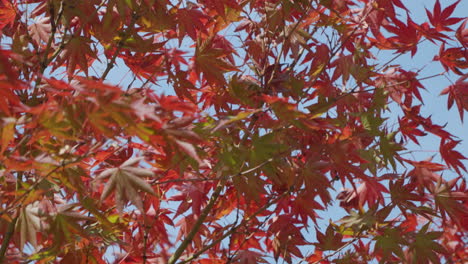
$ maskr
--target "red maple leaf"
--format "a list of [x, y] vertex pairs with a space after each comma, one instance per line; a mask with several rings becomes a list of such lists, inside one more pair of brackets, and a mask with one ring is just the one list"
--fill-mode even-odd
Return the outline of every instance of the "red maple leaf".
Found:
[[66, 63], [67, 72], [69, 76], [73, 75], [77, 66], [87, 74], [90, 63], [95, 59], [97, 59], [96, 52], [92, 50], [89, 44], [93, 41], [83, 36], [73, 37], [68, 43], [65, 48], [61, 53], [58, 58], [56, 62], [56, 67], [59, 67]]
[[196, 40], [199, 33], [206, 33], [208, 32], [205, 25], [209, 20], [211, 18], [199, 10], [193, 7], [190, 8], [183, 8], [179, 9], [176, 15], [177, 17], [178, 29], [179, 41], [182, 41], [183, 36], [187, 35], [194, 40]]
[[406, 24], [396, 18], [392, 19], [394, 25], [384, 25], [385, 29], [397, 36], [387, 37], [379, 32], [376, 36], [376, 40], [371, 38], [368, 38], [380, 48], [383, 49], [395, 49], [399, 52], [404, 52], [411, 51], [412, 57], [417, 51], [417, 45], [421, 37], [421, 33], [417, 30], [418, 28], [417, 24], [413, 22], [409, 16]]
[[411, 179], [411, 185], [417, 187], [421, 192], [424, 188], [422, 187], [429, 188], [433, 187], [435, 183], [439, 181], [441, 177], [440, 174], [435, 173], [446, 169], [445, 165], [431, 162], [432, 158], [428, 159], [423, 161], [413, 161], [405, 159], [401, 159], [414, 166], [414, 169], [409, 172], [408, 175]]
[[456, 36], [458, 40], [459, 40], [463, 47], [468, 47], [468, 28], [466, 27], [468, 20], [468, 19], [465, 19], [465, 20], [456, 31]]
[[442, 11], [441, 8], [440, 1], [438, 0], [435, 3], [434, 8], [432, 14], [431, 14], [429, 10], [425, 9], [430, 22], [436, 29], [438, 32], [443, 31], [453, 31], [452, 29], [447, 26], [449, 26], [457, 23], [464, 19], [462, 18], [458, 18], [450, 17], [456, 7], [461, 0], [459, 0], [453, 4], [449, 6]]
[[434, 60], [439, 60], [442, 65], [447, 72], [449, 69], [459, 75], [463, 75], [460, 69], [468, 69], [468, 50], [459, 47], [457, 48], [453, 48], [445, 49], [445, 44], [443, 43], [440, 48], [439, 55], [434, 57]]
[[132, 55], [128, 54], [122, 57], [125, 63], [135, 75], [139, 79], [148, 79], [153, 82], [155, 82], [157, 77], [161, 75], [164, 58], [161, 54], [149, 54], [137, 53]]
[[224, 77], [224, 73], [230, 71], [239, 71], [229, 60], [231, 53], [222, 48], [218, 48], [214, 45], [213, 38], [203, 41], [197, 40], [197, 48], [195, 52], [194, 63], [194, 69], [199, 76], [202, 72], [204, 77], [210, 84], [225, 84], [226, 82]]
[[403, 223], [399, 226], [401, 227], [407, 232], [414, 232], [417, 228], [418, 223], [417, 216], [415, 215], [410, 214], [405, 216], [406, 218], [406, 220], [402, 222]]
[[383, 193], [388, 193], [388, 189], [383, 185], [373, 178], [367, 177], [363, 182], [356, 190], [348, 189], [343, 190], [337, 197], [338, 200], [341, 200], [340, 206], [347, 208], [358, 208], [362, 207], [366, 202], [370, 208], [377, 203], [384, 204]]
[[461, 120], [463, 121], [464, 111], [468, 111], [468, 81], [464, 81], [468, 78], [468, 74], [465, 74], [465, 75], [456, 81], [455, 84], [451, 85], [443, 90], [440, 95], [448, 94], [448, 108], [449, 110], [452, 106], [455, 101], [456, 102], [459, 112]]
[[459, 141], [452, 140], [448, 139], [450, 140], [441, 140], [440, 147], [440, 152], [442, 157], [448, 166], [454, 169], [457, 173], [461, 174], [461, 169], [465, 171], [467, 171], [465, 166], [464, 165], [461, 161], [462, 160], [466, 160], [466, 157], [459, 152], [453, 149], [461, 142]]
[[236, 262], [234, 263], [245, 264], [265, 263], [268, 263], [262, 258], [263, 254], [254, 251], [246, 250], [240, 250], [233, 260]]

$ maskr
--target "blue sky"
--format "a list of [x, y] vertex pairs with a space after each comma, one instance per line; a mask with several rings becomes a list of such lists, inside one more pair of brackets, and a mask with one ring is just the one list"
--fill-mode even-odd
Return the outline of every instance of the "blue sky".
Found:
[[[455, 82], [460, 76], [452, 73], [421, 81], [427, 90], [422, 92], [423, 99], [425, 104], [422, 109], [422, 113], [427, 116], [432, 115], [434, 123], [442, 125], [447, 124], [445, 129], [462, 140], [457, 149], [463, 154], [468, 155], [468, 120], [462, 123], [456, 106], [454, 105], [451, 110], [447, 110], [447, 96], [439, 96], [440, 92], [445, 88]], [[420, 73], [420, 77], [429, 76], [443, 72], [444, 70], [438, 61], [433, 61], [432, 54], [438, 54], [439, 46], [427, 41], [421, 44], [420, 51], [416, 56], [412, 58], [408, 55], [402, 57], [396, 62], [402, 65], [405, 65], [407, 69], [418, 69], [424, 66], [424, 70]], [[424, 7], [432, 11], [433, 7], [435, 1], [427, 0], [414, 0], [410, 1], [403, 1], [412, 12], [415, 22], [420, 23], [427, 21], [427, 17]], [[407, 147], [413, 149], [417, 149], [429, 152], [422, 152], [414, 154], [416, 158], [425, 158], [434, 155], [429, 151], [438, 151], [439, 139], [433, 136], [428, 136], [421, 140], [421, 146], [412, 145]], [[454, 17], [466, 17], [468, 9], [468, 1], [461, 1], [455, 10]], [[443, 8], [456, 1], [443, 0], [440, 1]], [[463, 162], [468, 168], [468, 161]], [[447, 44], [446, 48], [450, 47]]]

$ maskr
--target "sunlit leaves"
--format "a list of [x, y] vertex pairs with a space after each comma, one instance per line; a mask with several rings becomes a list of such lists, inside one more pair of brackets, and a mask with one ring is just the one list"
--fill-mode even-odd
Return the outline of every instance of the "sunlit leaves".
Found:
[[[421, 17], [400, 0], [349, 1], [246, 1], [212, 0], [184, 1], [154, 0], [65, 1], [55, 0], [13, 1], [0, 0], [0, 32], [3, 44], [0, 51], [0, 155], [0, 241], [0, 262], [127, 263], [257, 263], [266, 262], [357, 263], [377, 262], [408, 263], [462, 262], [466, 257], [466, 244], [461, 235], [466, 229], [466, 183], [461, 179], [466, 171], [464, 147], [452, 125], [437, 124], [425, 93], [441, 92], [433, 78], [444, 74], [449, 108], [456, 104], [461, 118], [466, 110], [466, 22], [453, 16], [463, 1], [455, 1], [443, 8], [440, 0]], [[432, 59], [440, 62], [446, 72], [426, 74]], [[406, 52], [414, 56], [411, 65], [405, 63]], [[346, 215], [337, 221], [332, 211]], [[428, 152], [434, 158], [421, 161]], [[321, 228], [331, 218], [328, 229]], [[455, 171], [458, 178], [449, 181]], [[457, 82], [452, 73], [461, 75]]]
[[192, 211], [194, 215], [199, 215], [203, 206], [206, 205], [206, 200], [207, 198], [204, 190], [207, 186], [203, 184], [188, 184], [178, 187], [182, 190], [181, 194], [171, 197], [171, 200], [177, 201], [181, 201], [181, 203], [178, 207], [176, 211], [176, 216], [184, 213], [191, 207]]
[[0, 3], [0, 30], [4, 29], [3, 28], [12, 26], [15, 20], [17, 14], [16, 13], [16, 5], [17, 5], [16, 1], [2, 0]]
[[0, 130], [1, 131], [0, 146], [0, 155], [3, 154], [8, 147], [11, 141], [14, 139], [15, 129], [16, 120], [13, 118], [4, 118], [2, 121], [2, 126]]
[[413, 191], [412, 186], [405, 184], [402, 179], [400, 179], [394, 182], [390, 182], [389, 190], [391, 195], [391, 199], [393, 203], [397, 204], [397, 206], [403, 210], [408, 209], [416, 209], [416, 202], [424, 202], [429, 199], [425, 197], [422, 197]]
[[92, 32], [97, 38], [106, 42], [111, 42], [112, 38], [115, 37], [115, 34], [111, 33], [117, 30], [121, 30], [123, 24], [119, 15], [115, 7], [115, 1], [110, 1], [106, 9], [104, 14], [102, 15], [99, 23], [92, 24], [92, 28], [93, 28]]
[[115, 192], [115, 196], [116, 206], [119, 211], [122, 212], [127, 201], [129, 200], [138, 208], [143, 212], [143, 202], [138, 191], [140, 190], [148, 193], [156, 196], [156, 194], [149, 183], [145, 181], [144, 177], [153, 177], [154, 173], [150, 170], [133, 166], [142, 161], [142, 158], [132, 158], [123, 163], [118, 168], [110, 168], [105, 170], [96, 177], [96, 180], [101, 180], [109, 178], [109, 179], [106, 183], [101, 195], [101, 201], [108, 197], [113, 192]]
[[31, 24], [28, 28], [29, 33], [36, 44], [40, 45], [41, 44], [47, 44], [48, 41], [51, 36], [51, 29], [50, 18], [44, 17], [40, 18], [35, 18], [35, 23]]
[[433, 186], [436, 182], [440, 180], [441, 176], [437, 172], [441, 171], [445, 169], [444, 165], [432, 162], [431, 159], [417, 162], [415, 161], [407, 161], [415, 167], [407, 175], [411, 177], [411, 183], [416, 185], [420, 191], [423, 188], [429, 188]]
[[145, 100], [146, 99], [142, 98], [135, 101], [131, 104], [131, 106], [135, 113], [138, 118], [142, 120], [150, 119], [161, 122], [160, 118], [156, 116], [155, 111], [155, 106], [146, 104], [144, 102]]
[[289, 215], [285, 214], [279, 216], [272, 219], [268, 231], [273, 234], [272, 247], [276, 260], [280, 256], [291, 263], [292, 255], [302, 257], [302, 253], [300, 251], [298, 246], [305, 245], [306, 242], [301, 233], [298, 225], [291, 219]]
[[209, 19], [207, 15], [193, 7], [189, 8], [179, 8], [176, 14], [178, 26], [179, 36], [179, 41], [181, 41], [184, 36], [188, 36], [196, 41], [198, 33], [207, 33], [205, 25]]
[[395, 36], [390, 37], [386, 37], [380, 33], [376, 36], [375, 45], [382, 49], [393, 49], [399, 52], [405, 52], [410, 51], [412, 56], [416, 55], [417, 49], [417, 44], [422, 36], [418, 31], [416, 25], [409, 16], [406, 24], [399, 20], [393, 18], [394, 25], [384, 25], [385, 29], [394, 34]]
[[28, 241], [33, 247], [37, 247], [38, 242], [37, 238], [38, 232], [45, 231], [46, 225], [43, 212], [42, 212], [38, 202], [28, 205], [21, 210], [19, 217], [16, 224], [16, 229], [20, 234], [19, 243], [21, 250]]
[[386, 187], [373, 178], [366, 177], [363, 182], [356, 190], [346, 189], [339, 194], [337, 198], [340, 200], [342, 200], [341, 205], [345, 207], [350, 207], [361, 208], [366, 202], [369, 207], [373, 207], [375, 204], [379, 203], [383, 205], [384, 203], [383, 193], [389, 193]]
[[194, 146], [191, 144], [187, 142], [179, 140], [175, 140], [175, 142], [180, 148], [180, 149], [192, 158], [196, 160], [199, 164], [201, 164], [203, 163], [199, 156], [198, 155]]
[[433, 12], [431, 13], [430, 11], [426, 9], [426, 13], [431, 23], [435, 27], [437, 31], [452, 31], [452, 29], [448, 26], [450, 26], [459, 22], [464, 19], [463, 18], [459, 18], [451, 17], [452, 14], [457, 6], [460, 2], [460, 0], [454, 3], [447, 7], [443, 10], [441, 9], [441, 5], [439, 0], [437, 0], [434, 5]]

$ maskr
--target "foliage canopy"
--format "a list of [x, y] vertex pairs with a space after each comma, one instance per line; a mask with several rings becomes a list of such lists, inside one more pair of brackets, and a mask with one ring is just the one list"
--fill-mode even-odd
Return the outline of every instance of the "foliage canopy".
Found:
[[[453, 84], [430, 90], [447, 97], [449, 109], [455, 104], [461, 119], [468, 108], [468, 36], [467, 19], [452, 17], [460, 0], [444, 6], [437, 0], [427, 15], [427, 21], [419, 24], [401, 0], [215, 0], [181, 1], [159, 0], [0, 0], [0, 239], [0, 262], [11, 263], [199, 263], [264, 263], [284, 260], [290, 263], [365, 263], [376, 260], [385, 263], [462, 263], [467, 257], [468, 198], [463, 154], [457, 148], [460, 140], [423, 113], [422, 80], [445, 75]], [[396, 64], [397, 57], [419, 55], [422, 43], [440, 46], [439, 53], [426, 55], [446, 71], [432, 76], [421, 76], [419, 67]], [[422, 138], [430, 135], [441, 139], [434, 159], [418, 159], [409, 154]], [[344, 218], [324, 225], [328, 208], [342, 207]], [[378, 55], [387, 51], [393, 52], [392, 57]]]

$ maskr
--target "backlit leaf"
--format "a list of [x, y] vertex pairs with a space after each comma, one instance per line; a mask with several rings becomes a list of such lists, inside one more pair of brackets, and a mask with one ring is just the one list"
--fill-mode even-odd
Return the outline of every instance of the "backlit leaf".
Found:
[[138, 208], [143, 211], [143, 203], [138, 191], [139, 190], [146, 192], [155, 196], [156, 194], [150, 184], [142, 178], [147, 177], [153, 177], [154, 173], [147, 169], [133, 167], [143, 159], [141, 158], [133, 158], [126, 161], [116, 168], [110, 168], [105, 170], [96, 177], [96, 180], [101, 180], [109, 178], [101, 194], [101, 201], [105, 200], [114, 190], [117, 208], [121, 213], [127, 201], [129, 200]]

